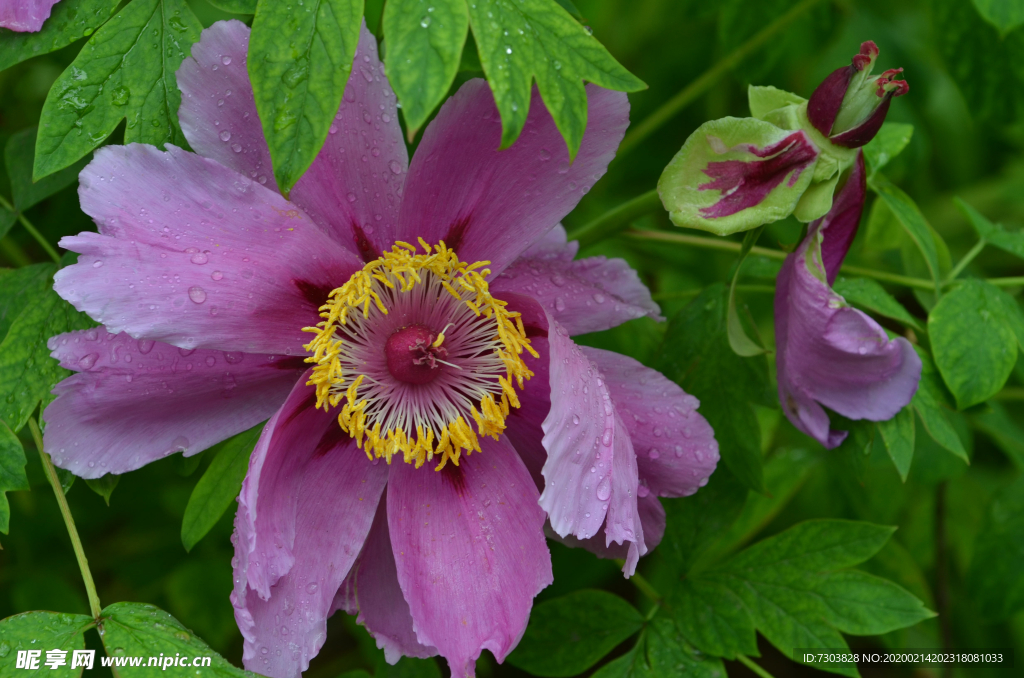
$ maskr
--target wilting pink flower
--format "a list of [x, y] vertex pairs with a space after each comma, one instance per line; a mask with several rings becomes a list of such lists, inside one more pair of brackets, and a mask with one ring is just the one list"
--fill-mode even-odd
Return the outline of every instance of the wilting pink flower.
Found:
[[180, 450], [188, 456], [270, 417], [250, 460], [236, 515], [233, 604], [244, 639], [245, 666], [275, 678], [296, 677], [324, 643], [327, 617], [338, 608], [357, 614], [389, 658], [443, 654], [457, 676], [471, 675], [484, 647], [501, 661], [521, 638], [535, 594], [553, 579], [543, 529], [607, 555], [626, 558], [626, 574], [662, 536], [665, 515], [656, 497], [692, 494], [711, 474], [719, 457], [711, 429], [695, 409], [699, 403], [665, 378], [624, 355], [576, 347], [569, 335], [606, 329], [659, 310], [626, 262], [595, 257], [579, 261], [558, 222], [604, 172], [629, 122], [626, 95], [588, 85], [588, 127], [574, 164], [536, 92], [521, 139], [500, 152], [501, 123], [486, 82], [470, 81], [439, 110], [409, 165], [395, 106], [372, 36], [365, 29], [340, 109], [321, 152], [286, 200], [277, 192], [245, 65], [249, 29], [235, 21], [207, 28], [179, 72], [182, 130], [197, 154], [138, 145], [102, 148], [80, 177], [81, 204], [100, 229], [60, 241], [82, 256], [56, 276], [56, 291], [106, 327], [52, 338], [53, 355], [77, 373], [56, 386], [57, 399], [47, 408], [45, 445], [58, 465], [84, 477], [126, 472]]
[[902, 68], [890, 69], [875, 77], [871, 76], [872, 68], [879, 54], [879, 49], [873, 41], [865, 41], [861, 46], [859, 53], [853, 57], [851, 65], [836, 69], [816, 88], [808, 102], [807, 116], [812, 125], [834, 144], [849, 148], [855, 148], [865, 145], [875, 136], [885, 119], [892, 98], [905, 94], [910, 90], [907, 81], [894, 79], [902, 72]]
[[0, 4], [0, 27], [17, 32], [36, 32], [40, 30], [44, 22], [49, 18], [52, 8], [60, 0], [3, 0]]
[[910, 402], [917, 388], [923, 363], [909, 342], [901, 337], [890, 340], [884, 330], [870, 317], [849, 305], [830, 288], [857, 231], [866, 190], [863, 156], [860, 152], [844, 187], [837, 194], [832, 209], [825, 217], [810, 224], [808, 233], [795, 252], [788, 256], [776, 281], [775, 320], [779, 397], [787, 417], [800, 430], [832, 449], [844, 440], [848, 432], [831, 430], [823, 405], [848, 418], [881, 421], [893, 417]]

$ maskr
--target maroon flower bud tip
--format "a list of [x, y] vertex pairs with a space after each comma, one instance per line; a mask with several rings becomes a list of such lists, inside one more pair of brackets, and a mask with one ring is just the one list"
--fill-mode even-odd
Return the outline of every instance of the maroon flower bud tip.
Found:
[[865, 41], [849, 66], [838, 69], [828, 76], [814, 92], [808, 103], [807, 115], [812, 125], [835, 144], [851, 148], [862, 146], [872, 139], [884, 121], [892, 97], [901, 95], [910, 90], [905, 80], [894, 80], [895, 76], [903, 72], [901, 68], [888, 70], [872, 78], [871, 71], [880, 51], [874, 41]]

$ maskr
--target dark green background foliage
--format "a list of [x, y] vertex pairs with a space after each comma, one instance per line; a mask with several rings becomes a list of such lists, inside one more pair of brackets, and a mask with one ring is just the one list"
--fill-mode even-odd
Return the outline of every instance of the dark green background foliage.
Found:
[[[290, 187], [311, 163], [343, 91], [361, 14], [379, 41], [412, 148], [444, 98], [469, 78], [488, 76], [503, 118], [505, 145], [519, 137], [533, 77], [573, 153], [580, 143], [585, 80], [630, 92], [632, 131], [607, 174], [564, 221], [571, 234], [613, 212], [585, 237], [584, 255], [624, 256], [650, 287], [669, 322], [638, 320], [579, 342], [624, 353], [660, 370], [699, 398], [721, 446], [722, 462], [706, 487], [690, 498], [662, 500], [669, 519], [663, 543], [640, 563], [636, 580], [623, 580], [617, 564], [551, 542], [556, 582], [539, 595], [524, 640], [502, 666], [485, 651], [477, 668], [480, 676], [750, 677], [754, 662], [774, 676], [857, 675], [848, 663], [813, 669], [790, 661], [793, 648], [1014, 648], [1024, 662], [1024, 233], [1024, 5], [1020, 0], [392, 0], [322, 0], [301, 20], [281, 0], [61, 0], [41, 33], [17, 35], [0, 28], [0, 469], [0, 632], [0, 663], [34, 638], [49, 647], [102, 648], [64, 525], [30, 432], [53, 384], [68, 374], [49, 359], [44, 340], [52, 334], [93, 325], [50, 290], [54, 270], [74, 259], [55, 249], [60, 237], [96, 228], [78, 207], [75, 176], [102, 143], [185, 144], [175, 115], [180, 99], [173, 74], [204, 26], [233, 16], [255, 26], [249, 64], [280, 187]], [[888, 423], [852, 422], [832, 414], [833, 426], [851, 432], [845, 444], [829, 452], [795, 430], [779, 410], [774, 375], [772, 294], [782, 258], [801, 238], [801, 225], [792, 219], [768, 225], [742, 263], [739, 237], [684, 243], [652, 239], [643, 232], [679, 233], [651, 195], [616, 213], [613, 209], [652, 190], [666, 164], [698, 124], [717, 117], [747, 115], [746, 85], [774, 85], [805, 97], [868, 38], [879, 43], [882, 68], [903, 66], [911, 93], [893, 102], [886, 126], [867, 152], [870, 188], [865, 217], [835, 289], [892, 333], [912, 340], [925, 365], [913, 402]], [[132, 655], [212, 647], [217, 676], [240, 676], [241, 642], [229, 601], [234, 503], [259, 426], [188, 460], [176, 455], [124, 476], [82, 482], [60, 475], [97, 583], [106, 645]], [[440, 661], [405, 660], [390, 668], [365, 631], [342, 613], [328, 621], [328, 640], [306, 674], [315, 678], [438, 677], [448, 672]], [[863, 676], [941, 675], [939, 670], [904, 667], [860, 668]], [[970, 665], [946, 676], [1019, 676], [1020, 669]]]

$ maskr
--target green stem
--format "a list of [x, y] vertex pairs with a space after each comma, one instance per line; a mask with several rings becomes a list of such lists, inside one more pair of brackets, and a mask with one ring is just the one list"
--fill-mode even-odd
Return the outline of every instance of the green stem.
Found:
[[664, 600], [660, 594], [653, 587], [643, 576], [636, 572], [629, 578], [635, 587], [657, 606], [661, 605]]
[[990, 278], [985, 280], [989, 283], [996, 286], [1005, 286], [1009, 287], [1020, 286], [1024, 286], [1024, 277], [1004, 277], [1000, 278]]
[[60, 264], [60, 257], [57, 252], [27, 218], [2, 196], [0, 196], [0, 205], [8, 210], [17, 214], [18, 220], [22, 225], [52, 259], [55, 263]]
[[101, 606], [90, 569], [72, 515], [55, 469], [48, 455], [44, 450], [42, 437], [38, 424], [34, 418], [30, 418], [28, 422], [46, 474], [55, 494], [71, 540], [84, 582], [89, 602], [90, 610], [94, 619], [99, 620], [101, 613]]
[[984, 248], [986, 244], [986, 240], [981, 240], [970, 250], [969, 250], [950, 272], [942, 284], [946, 285], [955, 280], [964, 269]]
[[596, 219], [591, 221], [580, 228], [573, 230], [569, 237], [579, 241], [581, 249], [610, 236], [626, 228], [639, 217], [654, 212], [664, 210], [656, 189], [641, 195], [620, 205]]
[[[652, 294], [652, 298], [657, 301], [685, 298], [696, 296], [702, 292], [704, 288], [695, 288], [673, 292], [665, 292]], [[774, 294], [776, 288], [772, 285], [736, 284], [736, 292]]]
[[6, 237], [0, 240], [0, 251], [8, 261], [18, 267], [30, 265], [32, 261], [18, 244], [11, 237]]
[[821, 0], [803, 0], [749, 39], [693, 81], [636, 126], [626, 135], [618, 150], [617, 157], [621, 158], [687, 106], [705, 93], [729, 71], [796, 19], [819, 3]]
[[760, 666], [744, 655], [738, 653], [737, 659], [749, 669], [761, 678], [773, 678], [772, 675]]
[[[638, 230], [625, 233], [627, 237], [689, 245], [695, 247], [722, 251], [737, 252], [741, 251], [741, 243], [723, 239], [655, 231], [642, 231]], [[848, 274], [871, 278], [916, 289], [934, 290], [933, 281], [843, 264], [840, 271]], [[782, 260], [787, 256], [786, 252], [756, 246], [751, 249], [751, 253], [775, 259]]]

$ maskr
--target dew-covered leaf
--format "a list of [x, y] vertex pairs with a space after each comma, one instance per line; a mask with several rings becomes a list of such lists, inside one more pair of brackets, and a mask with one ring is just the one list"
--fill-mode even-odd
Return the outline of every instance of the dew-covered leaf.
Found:
[[32, 57], [52, 52], [66, 46], [79, 39], [92, 35], [111, 15], [120, 3], [120, 0], [62, 0], [52, 7], [50, 16], [40, 31], [34, 33], [13, 31], [0, 27], [0, 71]]
[[[77, 678], [82, 676], [84, 665], [72, 669], [74, 651], [85, 649], [84, 632], [95, 625], [94, 619], [85, 615], [43, 611], [31, 611], [11, 616], [0, 621], [0, 660], [4, 665], [3, 675], [20, 676], [27, 678]], [[19, 652], [34, 652], [39, 653], [29, 668], [15, 668]], [[48, 652], [52, 650], [56, 650], [52, 658], [55, 663], [47, 664]], [[94, 667], [98, 666], [99, 660], [94, 660]], [[31, 662], [32, 658], [23, 655]]]
[[14, 207], [22, 212], [77, 181], [79, 172], [89, 161], [88, 157], [82, 159], [71, 166], [47, 176], [34, 183], [32, 179], [36, 140], [36, 128], [32, 127], [16, 133], [7, 141], [4, 153], [7, 172], [11, 183]]

